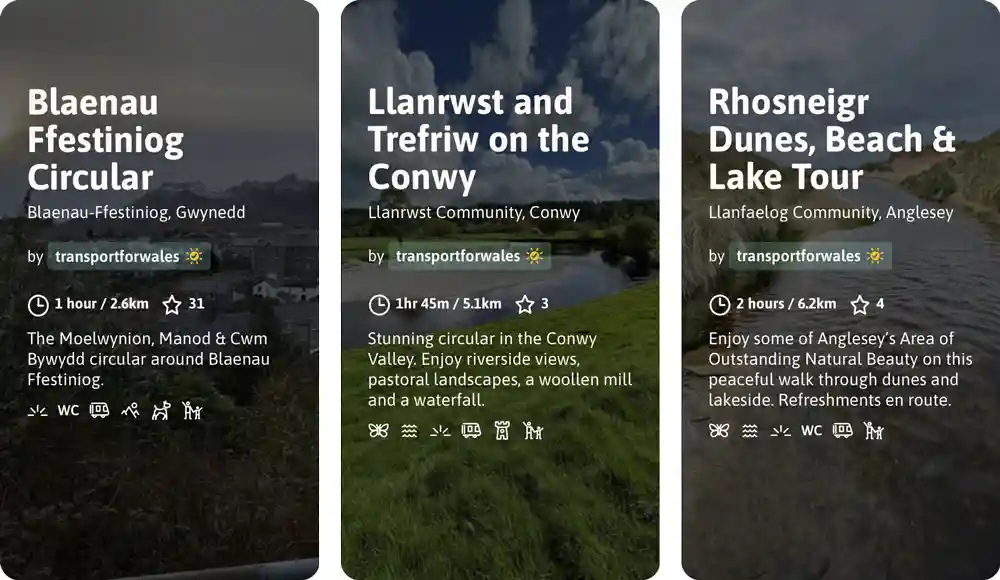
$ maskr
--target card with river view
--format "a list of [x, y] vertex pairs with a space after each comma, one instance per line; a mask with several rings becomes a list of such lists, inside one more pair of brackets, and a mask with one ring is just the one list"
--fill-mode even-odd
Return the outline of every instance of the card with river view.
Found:
[[415, 5], [358, 0], [342, 13], [343, 177], [341, 228], [341, 483], [342, 569], [350, 578], [432, 580], [503, 579], [642, 580], [655, 576], [660, 564], [660, 234], [658, 14], [650, 3], [508, 0], [479, 3], [453, 1]]
[[999, 46], [1000, 10], [990, 2], [933, 0], [861, 2], [699, 0], [684, 9], [681, 41], [683, 258], [683, 347], [681, 401], [680, 563], [687, 576], [699, 580], [851, 580], [867, 578], [922, 580], [979, 580], [1000, 577], [1000, 445], [993, 433], [1000, 409], [994, 378], [1000, 370], [994, 293], [1000, 284], [1000, 199], [1000, 121], [994, 113], [1000, 82], [982, 77]]

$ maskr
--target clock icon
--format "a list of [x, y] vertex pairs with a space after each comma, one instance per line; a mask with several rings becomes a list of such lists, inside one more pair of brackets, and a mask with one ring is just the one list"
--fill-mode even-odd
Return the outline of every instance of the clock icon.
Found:
[[724, 316], [728, 314], [732, 308], [732, 302], [726, 295], [718, 294], [713, 296], [709, 302], [709, 310], [716, 316]]
[[391, 301], [387, 296], [380, 294], [376, 294], [371, 297], [368, 304], [369, 310], [372, 315], [381, 317], [386, 315], [391, 309]]

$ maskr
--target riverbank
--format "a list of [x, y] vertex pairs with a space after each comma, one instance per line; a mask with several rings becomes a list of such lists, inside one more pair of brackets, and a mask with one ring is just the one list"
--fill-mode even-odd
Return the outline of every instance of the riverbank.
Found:
[[[754, 442], [743, 438], [742, 425], [759, 426], [760, 438], [768, 437], [772, 428], [788, 422], [788, 408], [718, 408], [709, 403], [709, 377], [731, 370], [707, 364], [712, 349], [705, 345], [705, 335], [723, 323], [708, 311], [707, 299], [716, 292], [739, 297], [757, 294], [778, 281], [776, 272], [740, 273], [741, 278], [725, 273], [685, 305], [685, 337], [681, 394], [683, 420], [683, 524], [685, 570], [694, 578], [861, 578], [886, 569], [880, 552], [866, 537], [866, 526], [881, 513], [841, 473], [845, 460], [836, 453], [817, 454], [811, 439], [798, 437], [781, 441], [781, 452], [762, 455], [746, 445]], [[792, 223], [783, 229], [772, 223], [768, 241], [798, 241], [817, 238], [831, 232], [870, 225], [858, 222], [828, 220]], [[825, 192], [783, 192], [770, 201], [786, 207], [797, 203], [811, 207], [851, 207], [848, 201]], [[708, 424], [729, 424], [728, 440], [712, 439]], [[829, 525], [802, 527], [801, 521], [825, 521]], [[685, 260], [695, 260], [700, 256], [686, 253]], [[724, 238], [714, 243], [728, 246]]]
[[[905, 406], [754, 407], [712, 406], [709, 395], [743, 395], [755, 393], [744, 388], [710, 388], [708, 376], [729, 370], [707, 365], [708, 347], [684, 354], [684, 529], [686, 570], [694, 578], [966, 578], [989, 577], [996, 567], [990, 539], [997, 537], [998, 444], [985, 433], [996, 421], [995, 384], [997, 347], [990, 333], [998, 324], [995, 304], [1000, 245], [988, 229], [965, 219], [958, 223], [888, 221], [852, 234], [833, 234], [853, 241], [884, 240], [898, 249], [891, 276], [874, 276], [867, 272], [814, 272], [785, 274], [767, 297], [814, 295], [838, 299], [838, 308], [805, 316], [775, 312], [757, 315], [731, 330], [743, 334], [800, 334], [810, 332], [912, 332], [944, 326], [956, 332], [955, 351], [971, 353], [976, 363], [962, 370], [959, 389], [946, 389], [951, 408]], [[885, 183], [872, 183], [850, 199], [877, 199], [880, 204], [903, 206], [917, 202], [910, 193]], [[849, 300], [861, 290], [867, 298], [884, 297], [888, 308], [868, 317], [855, 317], [839, 297]], [[929, 391], [873, 386], [864, 391], [875, 395], [927, 396]], [[850, 441], [831, 438], [830, 425], [836, 422], [852, 423], [855, 435]], [[884, 428], [884, 440], [866, 441], [865, 421]], [[780, 391], [819, 394], [825, 389], [756, 389], [774, 400]], [[709, 425], [729, 424], [729, 439], [712, 438]], [[757, 425], [760, 441], [744, 440], [743, 425]], [[824, 425], [822, 437], [806, 437], [801, 426]], [[771, 439], [772, 428], [791, 427], [792, 437]], [[941, 372], [937, 368], [913, 371], [928, 378]], [[843, 376], [860, 376], [864, 369], [843, 369]], [[728, 523], [722, 528], [708, 524], [722, 520]]]
[[963, 144], [959, 151], [900, 181], [901, 186], [920, 198], [964, 209], [975, 215], [980, 221], [1000, 226], [1000, 132], [996, 132], [979, 141]]
[[[708, 197], [693, 193], [684, 198], [685, 214], [682, 229], [684, 239], [683, 262], [683, 320], [682, 343], [685, 351], [702, 346], [708, 333], [720, 323], [719, 318], [711, 314], [708, 303], [712, 295], [746, 296], [755, 294], [772, 284], [777, 273], [765, 271], [736, 273], [730, 270], [727, 264], [712, 264], [709, 259], [709, 249], [719, 252], [728, 250], [730, 243], [737, 241], [756, 241], [793, 242], [817, 238], [832, 231], [850, 229], [871, 225], [867, 222], [852, 220], [794, 220], [784, 223], [773, 220], [710, 220], [707, 214]], [[778, 191], [767, 198], [767, 203], [780, 207], [802, 206], [806, 208], [848, 208], [853, 206], [844, 199], [826, 192]], [[766, 204], [760, 197], [732, 192], [736, 198], [729, 203], [757, 206]]]
[[937, 164], [952, 158], [956, 154], [948, 153], [939, 153], [935, 151], [927, 151], [916, 154], [904, 154], [891, 156], [889, 160], [882, 162], [872, 162], [861, 167], [865, 170], [865, 177], [882, 181], [896, 185], [900, 185], [904, 181], [925, 171]]
[[[591, 302], [451, 332], [520, 336], [524, 332], [543, 336], [541, 345], [453, 347], [430, 349], [435, 354], [492, 356], [515, 352], [534, 355], [578, 356], [578, 366], [557, 367], [504, 365], [491, 368], [496, 376], [518, 377], [522, 387], [456, 389], [439, 387], [367, 388], [372, 366], [368, 354], [389, 351], [380, 347], [343, 351], [343, 479], [344, 569], [352, 578], [422, 577], [455, 580], [473, 575], [492, 578], [547, 578], [556, 575], [577, 578], [641, 578], [653, 576], [658, 566], [658, 511], [659, 283], [651, 282]], [[569, 371], [599, 378], [629, 372], [631, 387], [524, 387], [527, 375], [568, 375]], [[481, 392], [481, 406], [468, 408], [403, 406], [401, 396]], [[596, 338], [593, 349], [544, 345], [548, 333]], [[456, 420], [479, 423], [483, 431], [478, 441], [461, 438]], [[523, 421], [544, 428], [542, 441], [525, 441]], [[368, 425], [374, 422], [390, 425], [389, 440], [370, 437]], [[395, 406], [369, 407], [369, 396], [396, 394]], [[494, 421], [510, 421], [510, 441], [496, 441]], [[398, 428], [405, 423], [419, 426], [417, 439], [400, 439]], [[451, 438], [431, 437], [431, 429], [440, 426], [450, 429]], [[395, 353], [420, 355], [420, 347], [393, 347]], [[422, 368], [402, 374], [423, 375]]]
[[565, 270], [572, 258], [566, 259], [562, 256], [551, 257], [549, 270], [492, 271], [478, 276], [468, 271], [411, 271], [391, 270], [384, 266], [357, 261], [346, 267], [341, 284], [341, 303], [366, 302], [375, 294], [384, 293], [388, 289], [406, 288], [406, 297], [413, 299], [432, 297], [439, 298], [455, 297], [460, 293], [466, 297], [510, 287], [540, 283], [558, 276]]
[[[891, 521], [887, 508], [854, 479], [854, 471], [849, 469], [851, 446], [822, 445], [816, 440], [798, 434], [777, 440], [770, 437], [773, 428], [788, 425], [797, 432], [799, 423], [811, 420], [803, 416], [790, 419], [796, 411], [785, 408], [723, 408], [710, 406], [708, 379], [692, 366], [704, 363], [704, 352], [687, 354], [681, 392], [684, 422], [683, 431], [683, 558], [688, 575], [698, 578], [792, 578], [815, 579], [888, 578], [885, 548], [891, 541], [871, 538], [873, 525], [886, 532], [905, 532], [904, 522]], [[709, 424], [728, 424], [728, 439], [711, 438]], [[760, 434], [747, 440], [742, 425], [757, 425]], [[820, 422], [846, 419], [840, 416], [812, 420]], [[823, 526], [802, 524], [823, 521]]]

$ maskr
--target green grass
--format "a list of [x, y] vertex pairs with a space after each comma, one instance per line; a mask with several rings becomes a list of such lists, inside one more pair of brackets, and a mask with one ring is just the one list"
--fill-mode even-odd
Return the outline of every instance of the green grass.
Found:
[[[471, 329], [486, 333], [588, 333], [598, 338], [594, 348], [543, 346], [448, 347], [451, 354], [520, 352], [579, 355], [578, 368], [502, 367], [483, 372], [500, 375], [565, 374], [572, 371], [602, 376], [631, 370], [632, 387], [502, 387], [491, 391], [473, 387], [419, 387], [367, 389], [367, 377], [372, 371], [365, 349], [344, 352], [343, 433], [343, 557], [345, 571], [354, 578], [369, 580], [447, 579], [645, 579], [657, 570], [658, 468], [658, 284], [651, 283], [578, 306], [509, 319]], [[482, 391], [482, 408], [431, 408], [367, 406], [369, 395], [451, 393]], [[462, 421], [478, 421], [484, 430], [481, 439], [464, 439], [457, 434]], [[522, 420], [545, 427], [542, 441], [524, 441]], [[494, 420], [511, 420], [510, 441], [494, 441]], [[389, 439], [370, 439], [368, 423], [389, 423]], [[398, 426], [408, 423], [420, 425], [418, 439], [400, 439]], [[439, 424], [450, 427], [453, 437], [430, 438], [430, 428]]]

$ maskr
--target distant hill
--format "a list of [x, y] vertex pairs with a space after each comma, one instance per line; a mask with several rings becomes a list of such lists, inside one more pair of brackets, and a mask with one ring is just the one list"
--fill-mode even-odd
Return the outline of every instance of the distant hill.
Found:
[[[291, 228], [318, 229], [319, 182], [301, 179], [294, 175], [287, 175], [276, 181], [270, 182], [247, 181], [221, 191], [211, 192], [202, 183], [167, 183], [139, 198], [129, 206], [136, 207], [166, 208], [172, 212], [178, 206], [193, 208], [225, 208], [246, 205], [246, 219], [242, 222], [231, 222], [224, 224], [227, 230], [237, 232], [253, 229], [265, 222], [279, 222]], [[202, 226], [188, 222], [181, 228], [176, 221], [164, 223], [135, 220], [75, 220], [55, 226], [59, 237], [76, 237], [84, 234], [89, 230], [98, 233], [111, 231], [117, 236], [131, 237], [147, 235], [152, 236], [163, 234], [173, 229], [210, 231], [217, 224], [206, 224]]]
[[900, 185], [922, 198], [937, 201], [953, 200], [961, 205], [967, 205], [977, 210], [1000, 211], [1000, 130], [980, 140], [962, 144], [961, 149], [952, 157], [939, 162], [927, 169], [903, 180]]
[[767, 170], [778, 169], [789, 176], [793, 173], [773, 161], [757, 154], [728, 151], [719, 153], [710, 151], [710, 137], [706, 134], [685, 130], [682, 137], [682, 160], [683, 164], [682, 177], [686, 188], [699, 189], [708, 189], [710, 165], [714, 162], [717, 166], [717, 175], [724, 176], [732, 169], [738, 169], [745, 170], [747, 163], [752, 161], [758, 168]]
[[290, 174], [272, 182], [245, 181], [220, 192], [209, 192], [202, 183], [167, 184], [134, 201], [131, 206], [174, 207], [181, 205], [198, 208], [225, 207], [236, 205], [246, 205], [248, 221], [259, 221], [280, 222], [301, 227], [318, 226], [318, 208], [319, 194], [317, 182], [302, 179]]
[[219, 205], [243, 204], [247, 206], [248, 219], [252, 212], [257, 221], [272, 221], [305, 228], [319, 228], [319, 182], [300, 179], [294, 175], [287, 175], [274, 182], [244, 182], [225, 191], [222, 197], [216, 199]]

